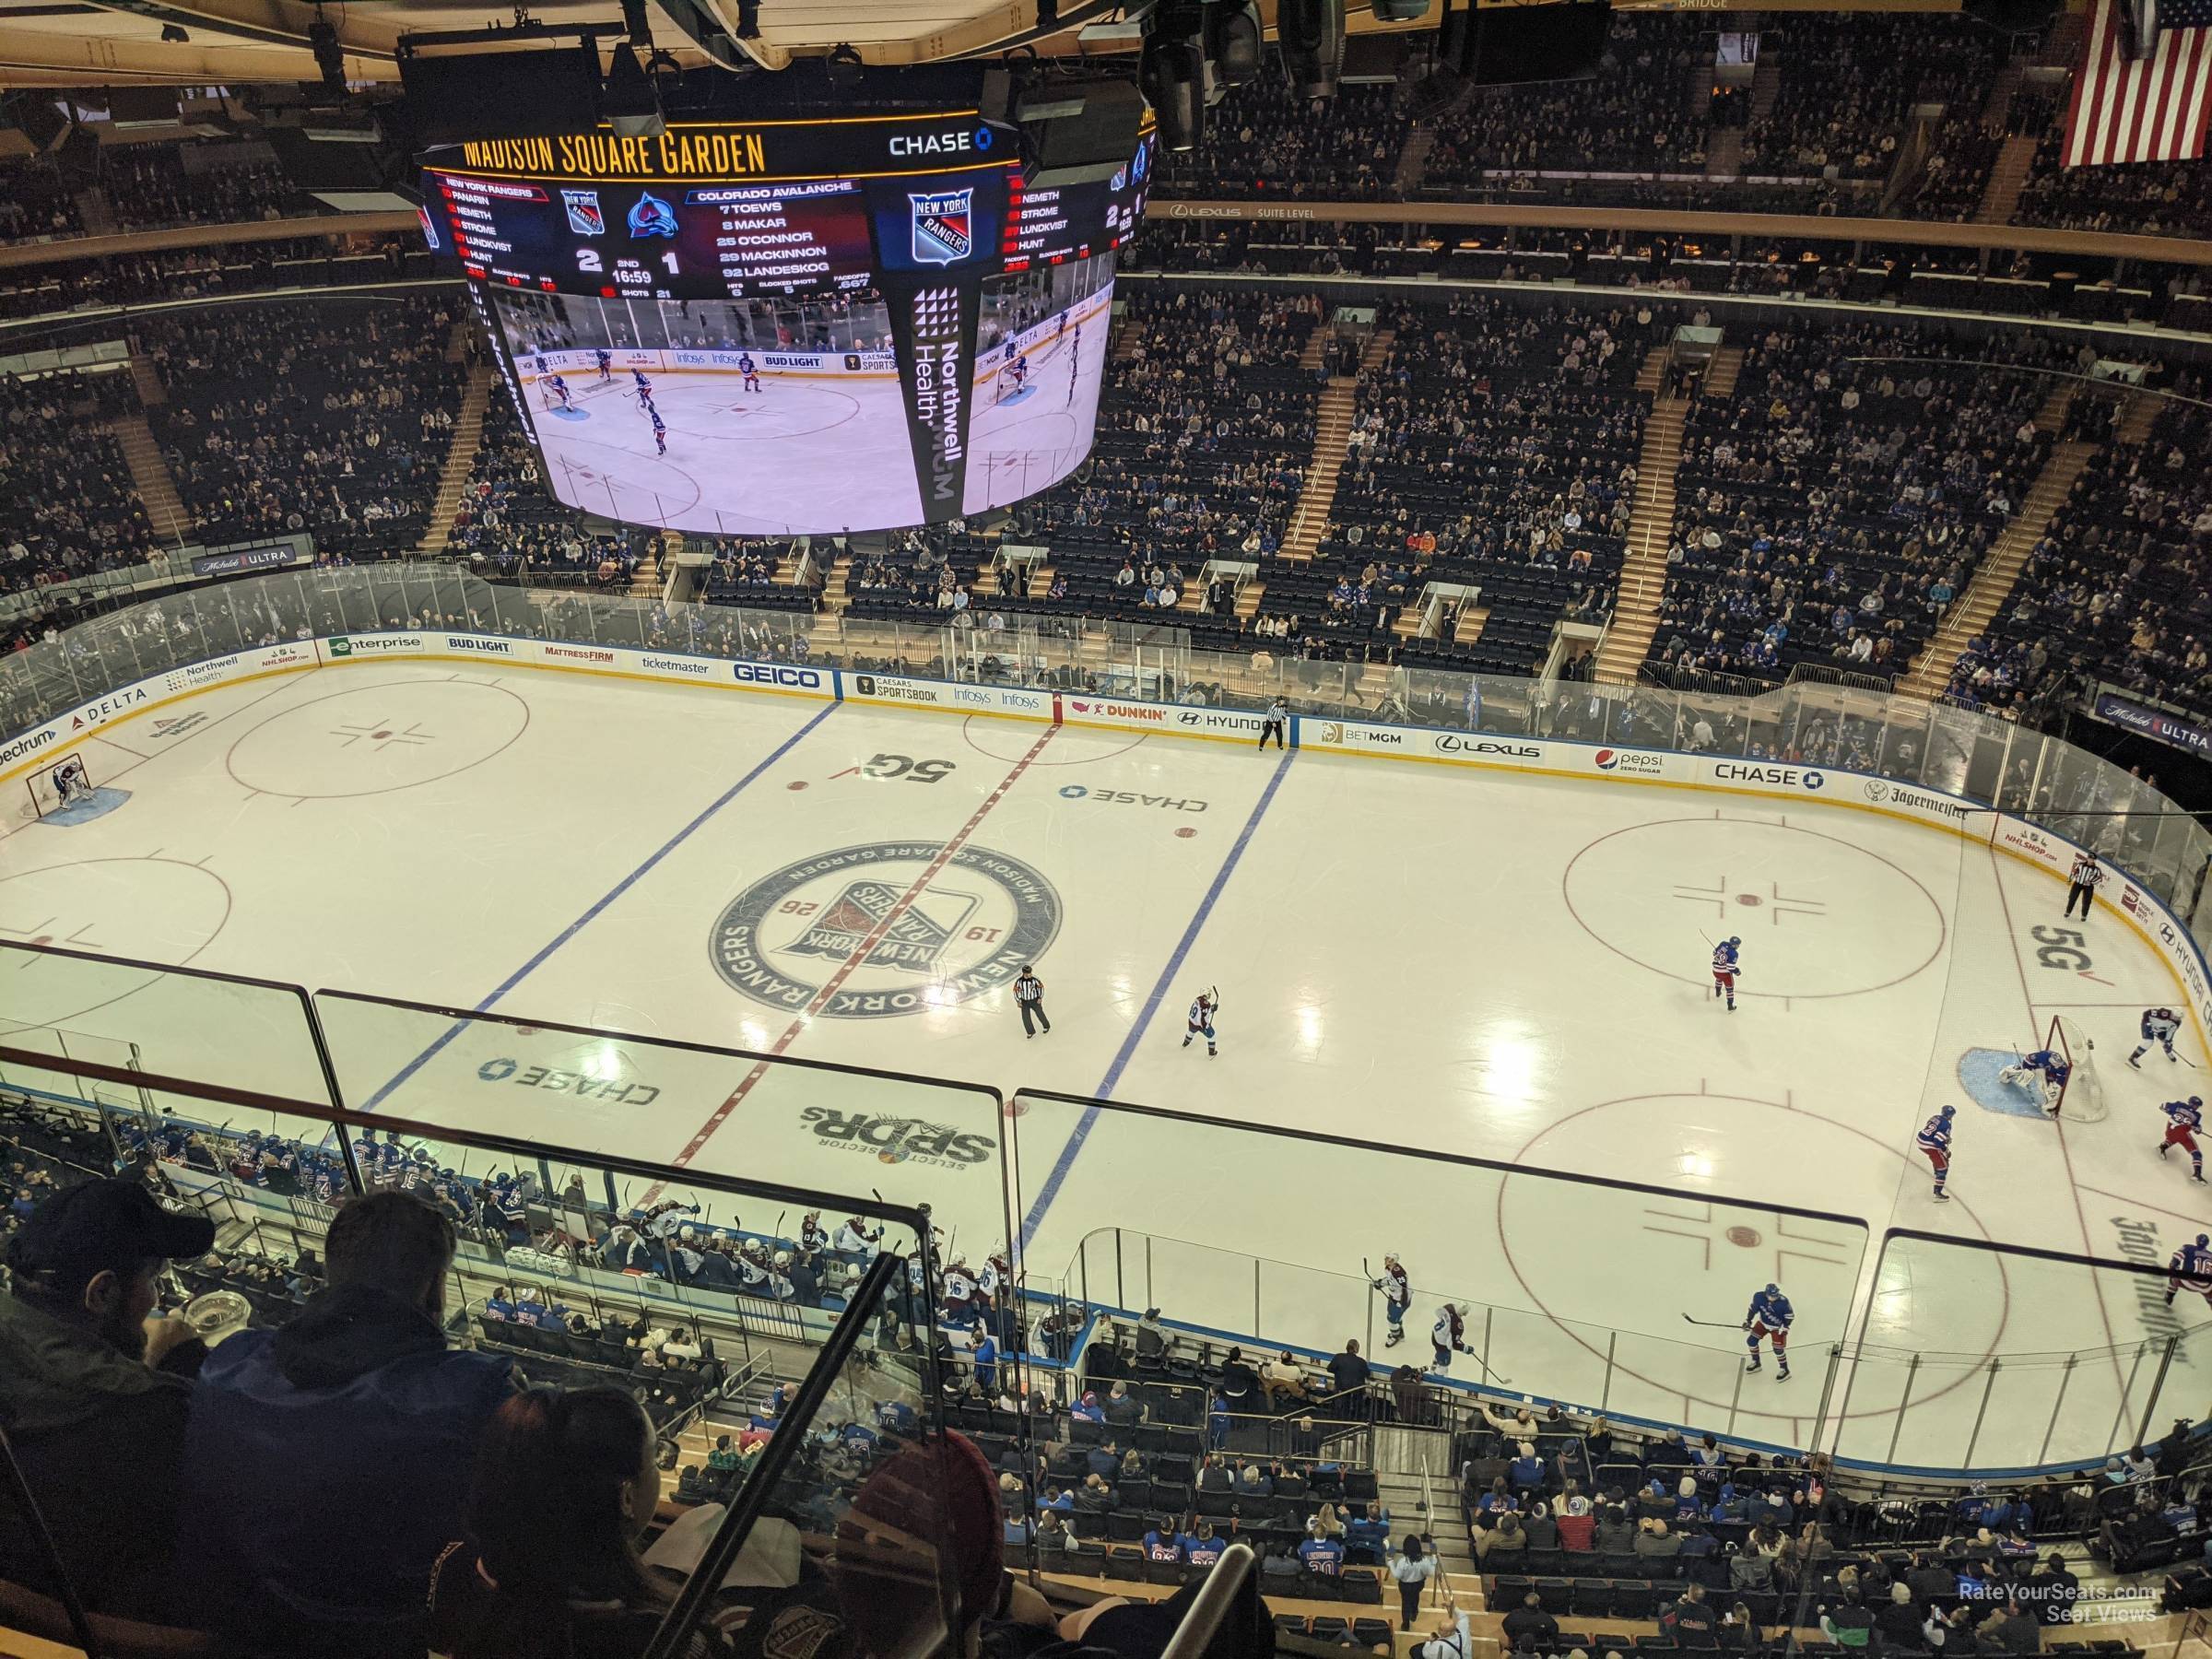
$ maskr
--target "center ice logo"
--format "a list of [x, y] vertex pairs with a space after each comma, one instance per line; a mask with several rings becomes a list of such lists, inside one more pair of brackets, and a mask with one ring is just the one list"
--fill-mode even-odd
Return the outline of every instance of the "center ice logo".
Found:
[[1024, 964], [1038, 960], [1056, 935], [1062, 917], [1061, 898], [1036, 868], [1007, 854], [967, 845], [947, 857], [943, 841], [880, 841], [840, 849], [786, 865], [753, 883], [728, 905], [714, 923], [709, 950], [716, 971], [732, 988], [775, 1009], [844, 1018], [887, 1018], [959, 1005], [1011, 982]]
[[942, 193], [911, 194], [912, 256], [917, 262], [947, 265], [967, 258], [972, 249], [971, 206], [972, 188]]

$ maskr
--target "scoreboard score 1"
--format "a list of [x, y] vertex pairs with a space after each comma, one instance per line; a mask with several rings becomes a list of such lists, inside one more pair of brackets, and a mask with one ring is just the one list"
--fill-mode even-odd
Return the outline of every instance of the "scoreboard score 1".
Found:
[[886, 271], [991, 275], [1117, 251], [1135, 230], [1148, 190], [1156, 139], [1147, 123], [1127, 163], [1112, 182], [1025, 194], [1016, 129], [983, 122], [971, 110], [927, 116], [889, 115], [672, 128], [660, 137], [626, 139], [606, 133], [473, 143], [432, 150], [425, 160], [424, 231], [433, 249], [454, 258], [473, 280], [549, 292], [677, 300], [736, 299], [873, 288]]

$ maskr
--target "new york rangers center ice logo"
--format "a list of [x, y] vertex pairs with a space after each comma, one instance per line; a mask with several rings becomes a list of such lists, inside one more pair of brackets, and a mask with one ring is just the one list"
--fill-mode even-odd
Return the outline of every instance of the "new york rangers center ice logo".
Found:
[[971, 210], [972, 188], [933, 194], [911, 194], [912, 237], [912, 256], [917, 262], [948, 265], [969, 257], [973, 246]]
[[1052, 885], [1032, 865], [1006, 854], [969, 845], [947, 855], [943, 841], [872, 842], [826, 853], [770, 873], [737, 895], [714, 923], [710, 951], [717, 973], [735, 989], [778, 1010], [844, 1018], [885, 1018], [956, 1006], [1011, 982], [1024, 964], [1038, 961], [1057, 934], [1063, 905]]
[[567, 220], [571, 230], [581, 235], [596, 237], [606, 233], [606, 221], [596, 190], [564, 189], [561, 193], [566, 209]]

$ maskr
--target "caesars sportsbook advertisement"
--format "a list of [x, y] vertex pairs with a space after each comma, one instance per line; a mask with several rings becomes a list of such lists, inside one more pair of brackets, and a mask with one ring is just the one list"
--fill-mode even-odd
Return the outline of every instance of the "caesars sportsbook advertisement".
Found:
[[766, 536], [877, 530], [939, 522], [1022, 500], [1068, 474], [1091, 448], [1108, 352], [1115, 252], [1135, 233], [1150, 182], [1156, 139], [1148, 119], [1126, 161], [1109, 179], [1056, 189], [1025, 190], [1016, 130], [957, 112], [683, 126], [649, 137], [621, 138], [609, 130], [454, 145], [425, 156], [423, 228], [432, 248], [462, 268], [550, 491], [564, 504], [618, 520], [700, 534]]

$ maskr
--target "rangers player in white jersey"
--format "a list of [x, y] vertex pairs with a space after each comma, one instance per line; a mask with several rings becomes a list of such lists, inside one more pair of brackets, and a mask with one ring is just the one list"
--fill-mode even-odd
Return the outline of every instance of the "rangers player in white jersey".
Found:
[[1404, 1319], [1410, 1306], [1411, 1293], [1409, 1277], [1399, 1258], [1394, 1253], [1385, 1253], [1383, 1274], [1371, 1281], [1373, 1288], [1384, 1294], [1386, 1317], [1389, 1328], [1384, 1346], [1393, 1347], [1404, 1340]]
[[2178, 1061], [2173, 1040], [2180, 1028], [2180, 1018], [2171, 1008], [2159, 1007], [2145, 1010], [2141, 1018], [2140, 1029], [2142, 1041], [2127, 1059], [2127, 1065], [2140, 1070], [2139, 1061], [2154, 1044], [2161, 1045], [2170, 1063]]
[[1209, 1057], [1217, 1055], [1218, 1050], [1214, 1027], [1214, 1016], [1218, 1006], [1218, 991], [1201, 992], [1190, 1006], [1185, 1037], [1182, 1045], [1187, 1048], [1197, 1036], [1204, 1034]]
[[2185, 1288], [2202, 1295], [2212, 1304], [2212, 1235], [2199, 1233], [2192, 1244], [2185, 1244], [2175, 1252], [2171, 1261], [2169, 1284], [2164, 1295], [2165, 1304], [2171, 1307], [2178, 1291]]

